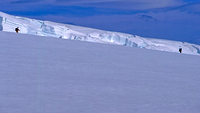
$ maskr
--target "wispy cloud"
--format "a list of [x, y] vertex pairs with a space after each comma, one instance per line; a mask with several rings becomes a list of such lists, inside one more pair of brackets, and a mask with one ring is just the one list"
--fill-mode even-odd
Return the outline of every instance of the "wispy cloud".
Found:
[[56, 3], [61, 5], [72, 5], [85, 6], [89, 6], [102, 8], [117, 9], [124, 9], [139, 10], [143, 10], [159, 8], [170, 7], [175, 6], [179, 6], [184, 4], [185, 3], [179, 0], [85, 0], [87, 1], [79, 0], [67, 0], [69, 1], [61, 0], [57, 0]]
[[200, 2], [196, 2], [198, 3], [193, 3], [184, 5], [179, 7], [174, 8], [174, 10], [179, 10], [183, 12], [191, 13], [196, 14], [200, 14]]
[[[4, 9], [3, 8], [11, 10], [16, 10], [25, 9], [29, 10], [28, 9], [33, 11], [38, 9], [38, 7], [46, 7], [49, 5], [54, 8], [65, 7], [80, 7], [95, 8], [99, 10], [105, 10], [104, 13], [106, 12], [106, 9], [109, 13], [111, 10], [115, 10], [119, 12], [125, 11], [129, 13], [130, 14], [129, 12], [133, 12], [133, 10], [138, 11], [146, 11], [154, 9], [162, 8], [166, 8], [170, 7], [174, 8], [175, 7], [179, 7], [183, 5], [187, 2], [183, 2], [182, 0], [7, 0], [5, 1], [0, 1], [3, 5], [2, 6], [0, 9]], [[13, 7], [9, 9], [8, 7]], [[9, 4], [11, 5], [13, 6], [9, 6]], [[33, 5], [37, 5], [37, 7], [35, 6]], [[53, 9], [56, 10], [58, 9]]]
[[19, 0], [15, 1], [11, 1], [10, 4], [22, 4], [31, 3], [35, 3], [39, 1], [40, 0]]

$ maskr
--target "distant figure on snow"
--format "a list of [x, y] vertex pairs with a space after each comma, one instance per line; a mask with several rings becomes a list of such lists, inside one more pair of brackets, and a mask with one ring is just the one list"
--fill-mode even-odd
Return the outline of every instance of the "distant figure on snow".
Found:
[[15, 28], [16, 33], [18, 33], [20, 31], [18, 26], [17, 28]]
[[179, 52], [182, 53], [182, 49], [180, 45], [179, 48]]

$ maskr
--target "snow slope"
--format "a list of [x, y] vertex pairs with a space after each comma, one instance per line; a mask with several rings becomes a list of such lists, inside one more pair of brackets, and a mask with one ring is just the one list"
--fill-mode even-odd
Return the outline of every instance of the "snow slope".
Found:
[[165, 51], [174, 52], [178, 52], [178, 49], [180, 45], [183, 49], [183, 53], [190, 54], [200, 54], [200, 46], [198, 45], [188, 43], [184, 42], [173, 41], [157, 39], [144, 38], [139, 36], [128, 34], [123, 33], [106, 31], [89, 28], [71, 25], [51, 22], [25, 18], [23, 17], [13, 16], [0, 12], [0, 31], [4, 31], [15, 32], [14, 29], [17, 27], [19, 27], [21, 31], [20, 32], [22, 33], [35, 35], [44, 36], [48, 36], [67, 39], [76, 40], [95, 42], [101, 43], [112, 44], [122, 45], [126, 46], [143, 48], [148, 49], [158, 50]]
[[5, 32], [0, 32], [0, 109], [1, 113], [200, 113], [200, 81], [200, 72], [199, 68], [200, 64], [200, 57], [196, 55], [190, 55], [168, 52], [157, 51], [113, 45], [93, 43], [61, 39], [49, 37], [41, 37], [32, 35], [20, 34]]

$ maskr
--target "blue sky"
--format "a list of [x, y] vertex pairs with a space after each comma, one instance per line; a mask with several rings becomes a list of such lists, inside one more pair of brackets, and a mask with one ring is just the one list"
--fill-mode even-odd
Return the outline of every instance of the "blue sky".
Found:
[[121, 32], [137, 35], [145, 37], [154, 38], [174, 40], [200, 44], [200, 0], [7, 0], [5, 1], [0, 1], [1, 4], [0, 11], [10, 14], [43, 20], [47, 20], [57, 22], [66, 23], [105, 30]]

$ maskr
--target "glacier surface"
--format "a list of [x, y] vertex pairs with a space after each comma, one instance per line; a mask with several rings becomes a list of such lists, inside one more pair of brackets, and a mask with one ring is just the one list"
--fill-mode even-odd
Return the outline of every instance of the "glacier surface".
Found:
[[9, 15], [2, 12], [0, 12], [0, 31], [15, 32], [14, 29], [17, 27], [21, 28], [20, 29], [20, 33], [36, 35], [43, 36], [47, 36], [66, 39], [85, 41], [103, 43], [110, 44], [114, 44], [132, 47], [136, 47], [140, 48], [157, 50], [164, 51], [173, 52], [177, 52], [180, 45], [183, 49], [183, 53], [188, 54], [200, 54], [200, 46], [195, 44], [192, 44], [184, 42], [166, 40], [158, 39], [146, 38], [135, 35], [128, 34], [116, 32], [107, 31], [89, 28], [77, 26], [66, 24], [62, 24], [48, 21], [44, 21], [22, 17]]
[[9, 32], [0, 32], [0, 109], [0, 113], [199, 113], [200, 111], [200, 76], [200, 72], [199, 68], [200, 64], [200, 56], [195, 55], [181, 54], [169, 52], [155, 51], [144, 49], [125, 47], [115, 45], [92, 43], [69, 40], [58, 39], [50, 37], [44, 37], [32, 35], [11, 33]]

